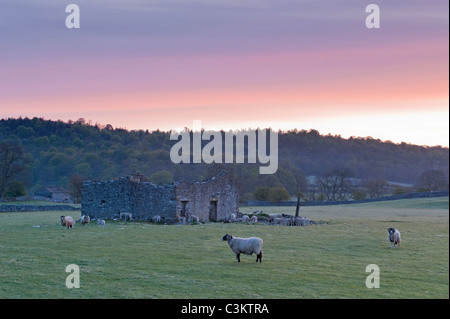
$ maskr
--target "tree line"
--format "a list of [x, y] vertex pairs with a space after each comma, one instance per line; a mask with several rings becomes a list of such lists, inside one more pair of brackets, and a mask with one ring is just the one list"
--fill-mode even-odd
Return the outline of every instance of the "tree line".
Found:
[[[127, 130], [97, 123], [93, 124], [83, 119], [68, 122], [47, 120], [35, 117], [31, 119], [27, 118], [5, 119], [0, 120], [0, 195], [4, 197], [25, 193], [33, 194], [37, 188], [50, 184], [71, 188], [73, 194], [83, 179], [106, 180], [137, 173], [144, 175], [152, 182], [164, 184], [180, 180], [194, 181], [212, 177], [219, 170], [228, 170], [239, 186], [243, 200], [257, 199], [277, 201], [300, 195], [308, 200], [343, 200], [381, 196], [403, 191], [407, 188], [434, 191], [448, 188], [449, 160], [449, 149], [445, 147], [430, 147], [365, 138], [355, 137], [345, 139], [339, 136], [322, 135], [316, 130], [279, 131], [279, 163], [277, 173], [270, 175], [259, 175], [259, 164], [173, 164], [170, 159], [170, 150], [176, 141], [170, 141], [170, 132], [141, 130]], [[392, 188], [392, 182], [411, 186]]]

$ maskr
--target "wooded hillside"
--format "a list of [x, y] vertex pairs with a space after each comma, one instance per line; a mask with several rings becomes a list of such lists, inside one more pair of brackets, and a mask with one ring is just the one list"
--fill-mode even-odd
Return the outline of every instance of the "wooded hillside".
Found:
[[324, 136], [315, 130], [279, 132], [279, 162], [277, 174], [271, 175], [259, 175], [259, 164], [173, 164], [170, 159], [170, 149], [177, 141], [170, 141], [170, 132], [136, 130], [130, 131], [109, 125], [91, 124], [82, 119], [68, 122], [46, 120], [39, 118], [0, 119], [0, 143], [21, 146], [25, 159], [22, 163], [27, 169], [16, 176], [16, 180], [25, 184], [30, 195], [40, 186], [52, 184], [68, 187], [72, 176], [98, 180], [113, 179], [133, 173], [139, 173], [156, 183], [165, 183], [177, 180], [202, 180], [212, 176], [220, 169], [228, 169], [240, 183], [243, 196], [250, 199], [259, 191], [259, 196], [267, 196], [270, 189], [286, 189], [291, 196], [300, 192], [315, 197], [322, 193], [322, 198], [330, 183], [337, 182], [337, 177], [345, 178], [343, 185], [348, 188], [344, 197], [348, 198], [357, 191], [363, 192], [359, 196], [370, 196], [368, 185], [377, 181], [382, 183], [393, 182], [414, 185], [415, 188], [426, 188], [423, 174], [427, 171], [439, 172], [440, 179], [444, 176], [445, 181], [441, 181], [439, 188], [448, 188], [449, 164], [449, 149], [442, 147], [426, 147], [402, 143], [400, 144], [368, 138], [356, 138], [345, 139], [338, 136]]

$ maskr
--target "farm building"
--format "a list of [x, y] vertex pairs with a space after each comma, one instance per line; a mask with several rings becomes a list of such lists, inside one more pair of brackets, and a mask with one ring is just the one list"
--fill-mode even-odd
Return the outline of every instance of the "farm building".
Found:
[[177, 182], [164, 185], [156, 185], [148, 181], [141, 175], [132, 175], [115, 180], [99, 181], [84, 181], [82, 190], [81, 213], [88, 215], [92, 218], [112, 219], [117, 217], [121, 213], [131, 213], [135, 220], [147, 221], [157, 214], [167, 223], [174, 223], [180, 215], [188, 220], [193, 215], [197, 216], [201, 221], [217, 221], [226, 219], [233, 213], [238, 211], [239, 195], [236, 187], [225, 171], [212, 178], [201, 182]]
[[72, 202], [71, 199], [70, 193], [65, 189], [61, 187], [57, 186], [44, 186], [35, 191], [35, 198], [39, 199], [40, 198], [47, 200], [51, 200], [57, 202]]

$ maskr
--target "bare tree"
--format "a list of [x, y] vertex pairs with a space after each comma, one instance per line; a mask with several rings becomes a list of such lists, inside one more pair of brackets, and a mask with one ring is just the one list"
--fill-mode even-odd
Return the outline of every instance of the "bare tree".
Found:
[[385, 193], [386, 192], [387, 184], [388, 184], [385, 178], [381, 177], [377, 178], [371, 179], [366, 182], [366, 188], [370, 198], [378, 198], [382, 197]]
[[444, 173], [440, 170], [427, 170], [422, 173], [422, 174], [419, 181], [420, 185], [430, 191], [436, 191], [441, 190], [448, 189], [448, 182], [446, 177]]
[[353, 175], [349, 169], [345, 168], [341, 168], [339, 169], [334, 169], [322, 176], [318, 177], [318, 184], [319, 190], [327, 196], [327, 200], [332, 201], [336, 201], [345, 200], [351, 192], [351, 186], [350, 179]]

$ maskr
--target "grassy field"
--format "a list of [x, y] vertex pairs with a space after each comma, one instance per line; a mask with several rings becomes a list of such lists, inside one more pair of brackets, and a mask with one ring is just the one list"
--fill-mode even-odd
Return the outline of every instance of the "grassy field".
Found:
[[2, 205], [9, 206], [24, 205], [43, 206], [57, 206], [64, 205], [71, 206], [75, 208], [81, 208], [81, 204], [62, 203], [58, 202], [47, 201], [39, 200], [31, 200], [27, 201], [18, 201], [4, 202], [0, 202], [0, 206], [4, 206]]
[[[0, 213], [0, 298], [251, 298], [449, 298], [449, 198], [428, 199], [415, 199], [364, 204], [311, 207], [301, 207], [300, 214], [323, 224], [304, 227], [288, 227], [264, 225], [211, 223], [200, 225], [158, 225], [137, 222], [107, 221], [106, 228], [99, 228], [95, 223], [85, 226], [78, 224], [70, 231], [59, 225], [59, 212]], [[227, 233], [240, 237], [258, 236], [264, 239], [264, 255], [262, 264], [255, 263], [256, 256], [241, 256], [241, 264], [236, 263], [235, 256], [221, 237]], [[377, 264], [380, 270], [380, 289], [368, 289], [365, 284], [368, 274], [365, 270], [368, 264]], [[65, 270], [70, 263], [80, 267], [80, 288], [67, 289], [65, 283], [68, 274]], [[403, 241], [400, 248], [390, 249], [387, 237], [387, 227], [397, 227], [401, 232]], [[241, 207], [242, 213], [261, 209], [266, 213], [280, 212], [293, 214], [295, 207]], [[73, 217], [78, 218], [80, 212], [69, 212]]]

